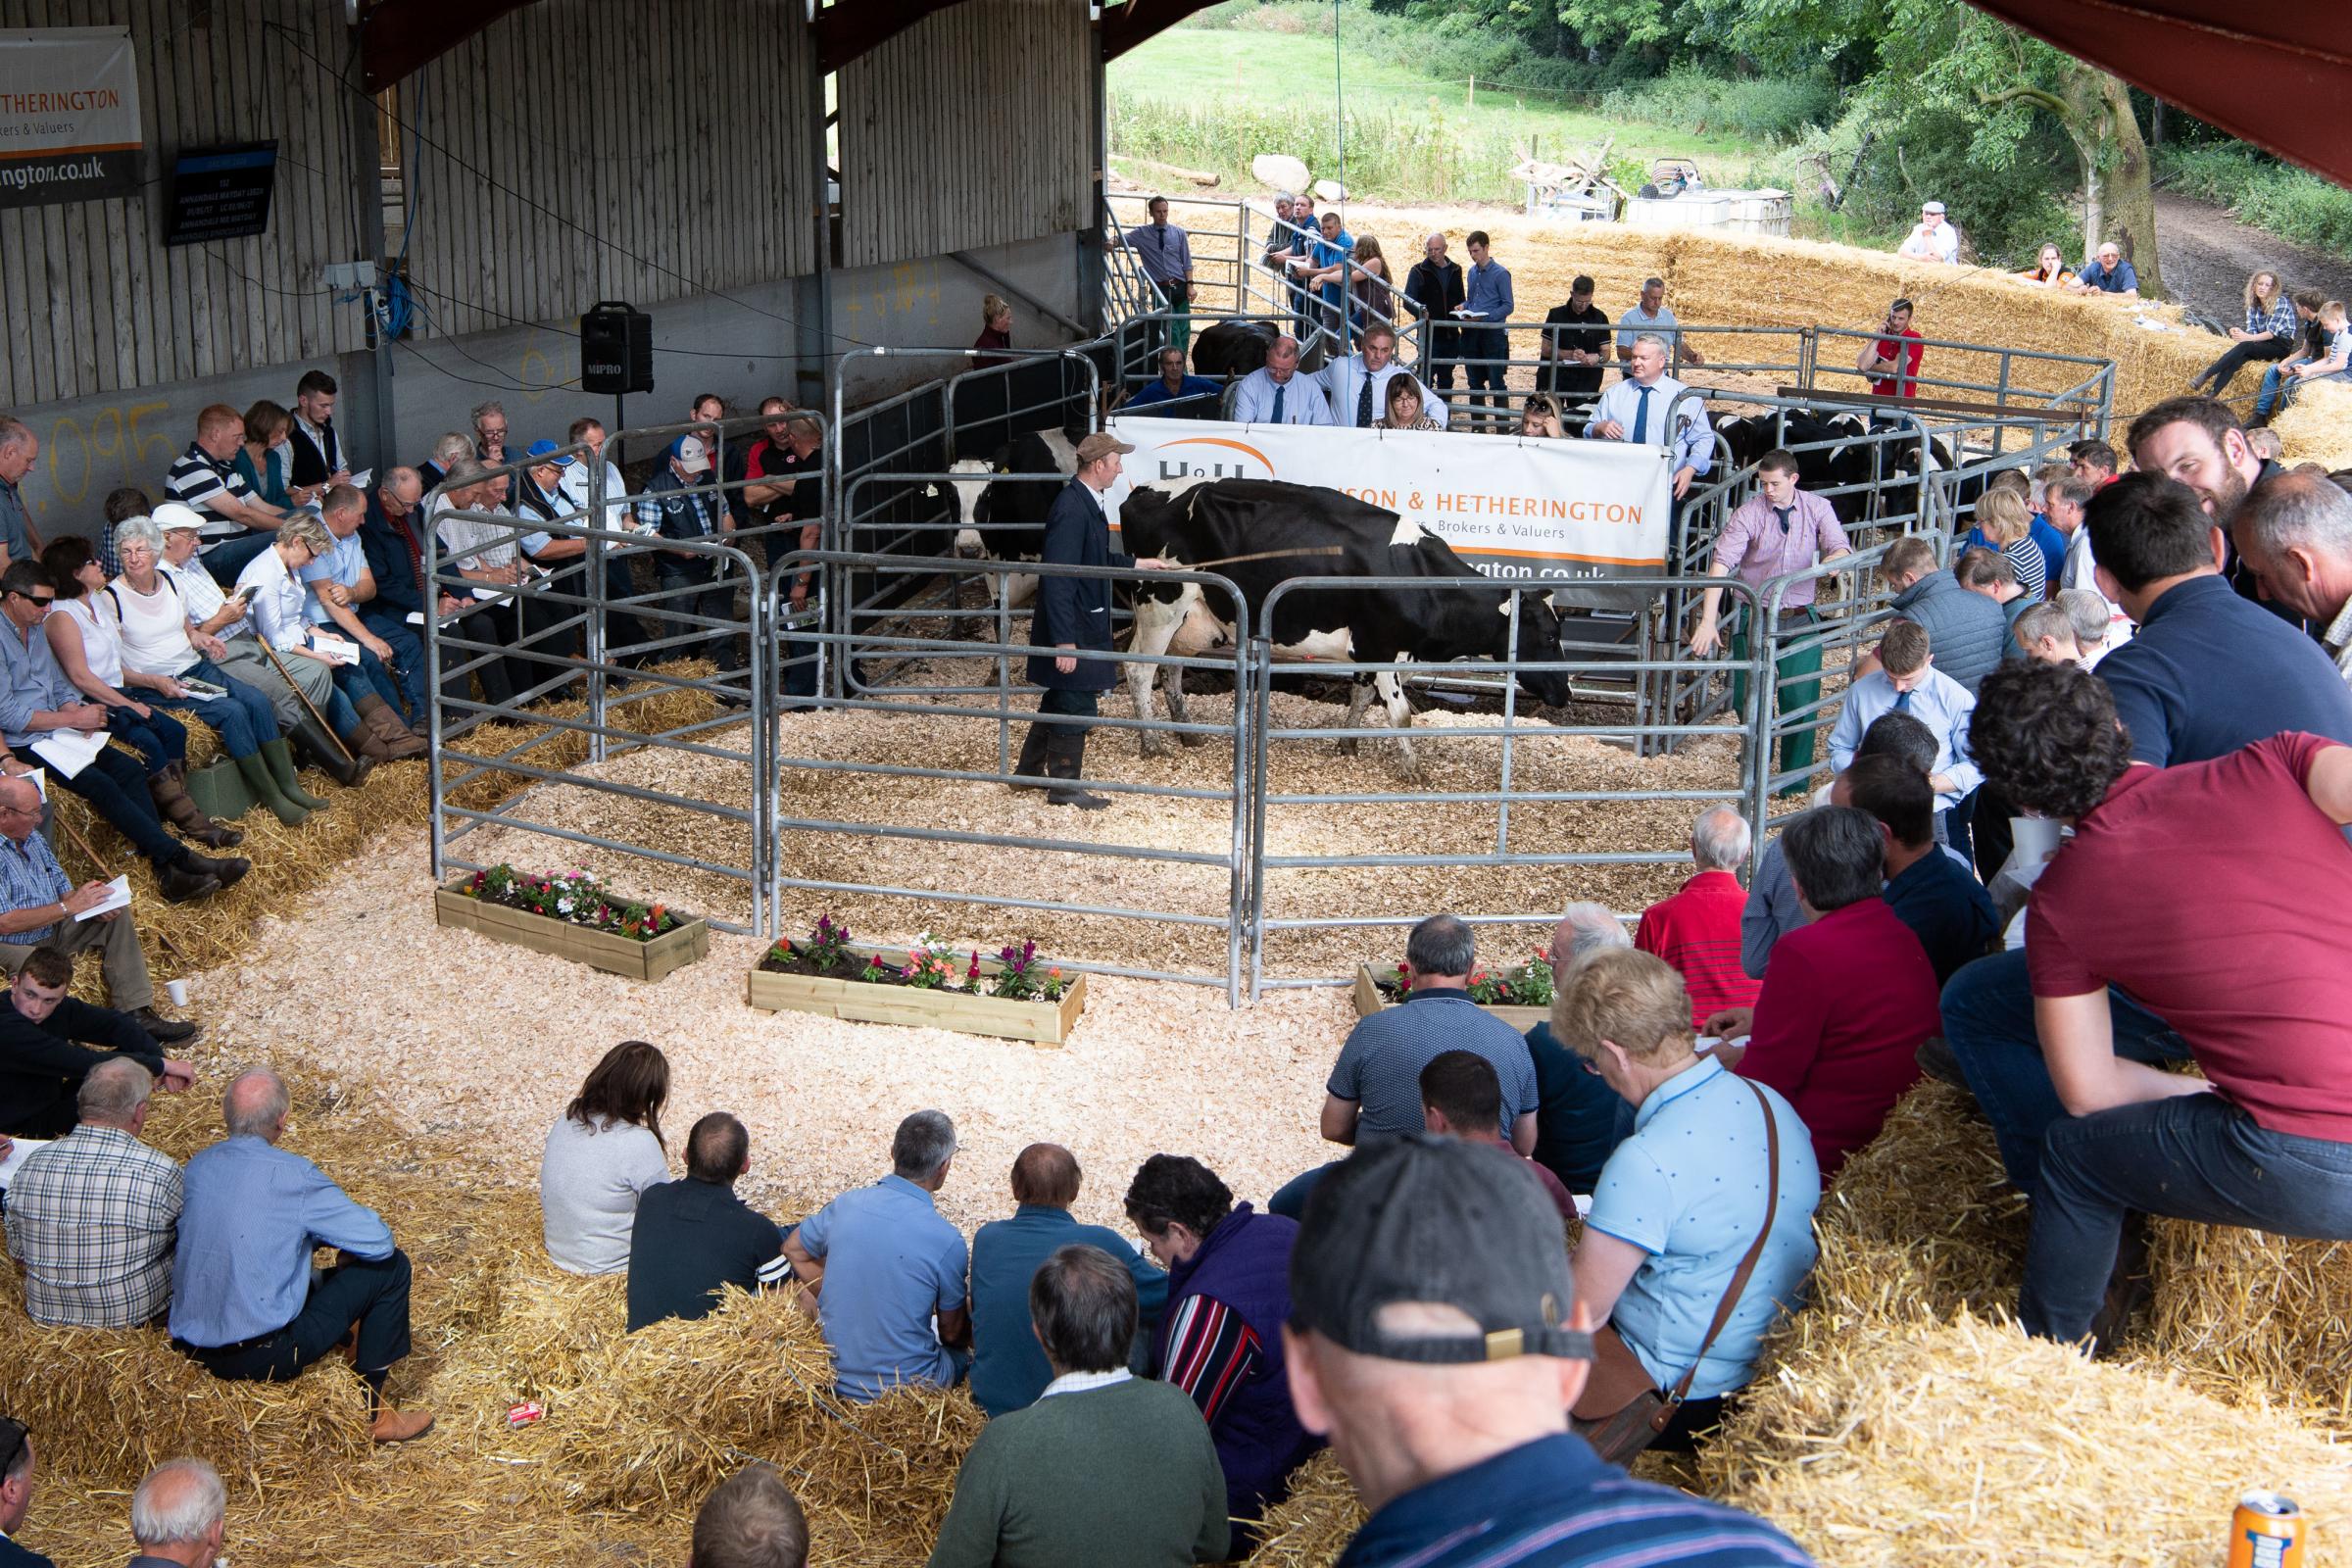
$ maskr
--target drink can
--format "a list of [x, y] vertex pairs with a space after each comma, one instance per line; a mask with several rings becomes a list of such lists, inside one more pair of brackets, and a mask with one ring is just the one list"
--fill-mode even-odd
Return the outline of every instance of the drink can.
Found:
[[536, 1401], [524, 1401], [511, 1406], [507, 1418], [510, 1428], [516, 1428], [539, 1421], [544, 1415], [543, 1405]]
[[2226, 1568], [2302, 1568], [2304, 1557], [2304, 1521], [2298, 1504], [2278, 1493], [2259, 1491], [2242, 1494], [2233, 1513]]

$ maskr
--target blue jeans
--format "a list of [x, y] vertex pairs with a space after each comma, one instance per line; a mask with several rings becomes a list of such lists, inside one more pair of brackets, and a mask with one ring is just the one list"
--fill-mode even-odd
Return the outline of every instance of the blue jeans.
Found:
[[101, 749], [94, 760], [69, 779], [53, 771], [49, 776], [88, 802], [101, 816], [133, 844], [158, 869], [178, 862], [186, 852], [165, 831], [137, 763], [112, 747]]
[[275, 542], [275, 530], [248, 530], [243, 534], [228, 538], [223, 542], [204, 549], [198, 560], [224, 590], [232, 590], [243, 568], [257, 556]]
[[193, 712], [218, 734], [232, 759], [254, 755], [261, 746], [279, 738], [279, 729], [269, 699], [257, 689], [226, 674], [208, 660], [202, 659], [181, 673], [182, 677], [207, 681], [224, 688], [228, 694], [225, 699], [167, 698], [149, 694], [144, 699], [153, 706]]
[[[392, 648], [392, 664], [382, 669], [393, 689], [386, 698], [413, 724], [422, 724], [426, 710], [424, 680], [425, 658], [421, 638], [416, 628], [407, 625], [398, 612], [387, 614], [362, 612], [362, 624]], [[364, 665], [374, 658], [363, 649]]]
[[[1974, 960], [1955, 973], [1941, 992], [1941, 1010], [1945, 1039], [1995, 1135], [2010, 1182], [2037, 1200], [2045, 1133], [2068, 1119], [2051, 1081], [2038, 1041], [2025, 952], [2013, 951]], [[2157, 1016], [2111, 988], [2109, 995], [2116, 1054], [2142, 1063], [2181, 1062], [2191, 1056], [2185, 1042]]]
[[1314, 1189], [1328, 1172], [1335, 1168], [1337, 1161], [1312, 1168], [1288, 1182], [1271, 1197], [1266, 1206], [1267, 1211], [1296, 1221], [1301, 1218], [1305, 1204]]
[[127, 708], [110, 708], [106, 710], [108, 732], [122, 739], [139, 754], [147, 775], [159, 775], [173, 763], [185, 761], [186, 734], [185, 727], [162, 711], [151, 711], [150, 716], [143, 718]]
[[2215, 1094], [2192, 1094], [2059, 1119], [2045, 1131], [2019, 1317], [2028, 1333], [2071, 1343], [2089, 1333], [2115, 1264], [2127, 1212], [2136, 1212], [2326, 1240], [2352, 1240], [2352, 1145], [2265, 1130], [2249, 1113]]

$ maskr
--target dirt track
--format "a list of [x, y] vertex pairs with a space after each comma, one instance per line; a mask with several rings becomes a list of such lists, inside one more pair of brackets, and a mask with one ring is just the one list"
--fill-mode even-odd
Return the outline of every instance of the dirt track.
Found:
[[2352, 260], [2328, 252], [2300, 247], [2236, 220], [2226, 210], [2173, 192], [2159, 191], [2156, 196], [2159, 253], [2164, 280], [2182, 311], [2222, 325], [2236, 325], [2242, 318], [2242, 291], [2247, 275], [2265, 268], [2279, 272], [2285, 288], [2317, 287], [2330, 298], [2352, 299]]

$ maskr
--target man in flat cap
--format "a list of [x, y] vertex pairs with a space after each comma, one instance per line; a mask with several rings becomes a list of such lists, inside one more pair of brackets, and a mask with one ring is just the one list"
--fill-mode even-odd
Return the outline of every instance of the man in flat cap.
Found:
[[1588, 1312], [1577, 1303], [1559, 1218], [1535, 1180], [1503, 1150], [1420, 1133], [1362, 1150], [1329, 1172], [1311, 1197], [1292, 1255], [1285, 1360], [1294, 1407], [1306, 1430], [1326, 1436], [1371, 1515], [1339, 1560], [1338, 1568], [1376, 1568], [1408, 1560], [1418, 1568], [1570, 1568], [1627, 1559], [1685, 1568], [1798, 1568], [1812, 1559], [1774, 1528], [1740, 1511], [1628, 1477], [1570, 1431], [1569, 1409], [1585, 1386], [1592, 1352]]

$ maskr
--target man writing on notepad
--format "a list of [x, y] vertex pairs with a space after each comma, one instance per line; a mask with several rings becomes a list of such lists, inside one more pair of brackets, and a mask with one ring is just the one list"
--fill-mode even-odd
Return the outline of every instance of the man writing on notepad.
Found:
[[86, 911], [107, 902], [113, 885], [98, 880], [74, 887], [38, 830], [42, 801], [39, 790], [27, 778], [0, 777], [0, 968], [15, 977], [34, 951], [47, 945], [71, 956], [96, 948], [102, 952], [102, 969], [110, 1001], [161, 1044], [189, 1040], [199, 1031], [193, 1023], [164, 1018], [153, 1011], [154, 992], [138, 935], [123, 907], [89, 916]]

